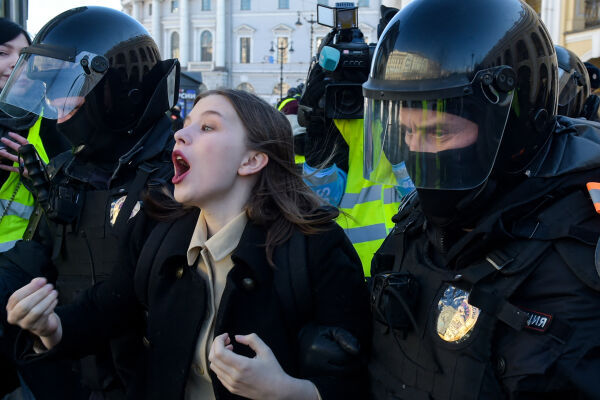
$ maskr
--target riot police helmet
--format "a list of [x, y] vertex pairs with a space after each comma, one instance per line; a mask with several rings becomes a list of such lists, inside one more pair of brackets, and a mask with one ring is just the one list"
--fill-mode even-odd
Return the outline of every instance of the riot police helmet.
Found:
[[[365, 99], [365, 177], [370, 180], [398, 185], [393, 171], [401, 171], [405, 165], [420, 195], [425, 190], [435, 190], [438, 205], [443, 191], [454, 191], [447, 204], [451, 206], [464, 196], [466, 190], [476, 191], [493, 175], [516, 174], [522, 172], [549, 137], [552, 118], [556, 114], [558, 77], [556, 56], [549, 34], [537, 15], [528, 5], [518, 0], [464, 0], [459, 2], [448, 0], [415, 0], [397, 13], [387, 25], [376, 47], [368, 81], [362, 86]], [[449, 206], [448, 215], [455, 211]]]
[[[168, 110], [175, 104], [178, 90], [178, 64], [173, 60], [169, 63], [162, 62], [158, 47], [146, 29], [133, 18], [119, 11], [103, 7], [79, 7], [64, 12], [49, 21], [36, 36], [31, 46], [23, 49], [14, 71], [0, 96], [0, 108], [11, 115], [27, 112], [32, 112], [49, 119], [56, 119], [58, 129], [76, 146], [96, 141], [98, 137], [92, 138], [84, 132], [92, 128], [108, 136], [115, 133], [125, 133], [132, 137], [136, 131], [144, 130], [155, 116]], [[74, 124], [70, 121], [75, 114], [79, 124]], [[148, 111], [148, 105], [152, 102], [153, 111]]]
[[559, 45], [555, 45], [555, 50], [557, 55], [558, 69], [558, 107], [557, 114], [575, 118], [582, 115], [584, 105], [586, 100], [590, 94], [590, 81], [587, 69], [583, 63], [575, 53]]
[[300, 95], [301, 94], [300, 90], [296, 87], [292, 87], [288, 89], [286, 96], [288, 98], [293, 98]]

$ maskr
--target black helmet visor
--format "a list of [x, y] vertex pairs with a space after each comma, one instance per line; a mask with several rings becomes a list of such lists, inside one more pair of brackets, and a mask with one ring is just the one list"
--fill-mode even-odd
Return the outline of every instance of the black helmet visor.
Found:
[[364, 176], [368, 180], [394, 185], [400, 184], [393, 171], [400, 171], [399, 164], [404, 163], [413, 182], [417, 188], [438, 189], [471, 189], [483, 183], [492, 170], [511, 106], [514, 91], [496, 91], [493, 85], [486, 85], [481, 82], [481, 76], [476, 76], [468, 90], [459, 90], [465, 95], [457, 96], [456, 88], [446, 91], [451, 97], [443, 97], [444, 90], [415, 93], [397, 91], [383, 95], [383, 99], [365, 98], [365, 111]]
[[9, 79], [0, 96], [0, 109], [14, 117], [18, 117], [30, 112], [43, 116], [49, 119], [58, 119], [66, 116], [83, 103], [83, 99], [99, 82], [108, 68], [108, 62], [104, 57], [84, 51], [72, 55], [67, 52], [50, 51], [42, 47], [31, 46], [23, 51]]
[[558, 102], [559, 108], [565, 109], [573, 100], [581, 89], [583, 85], [580, 84], [578, 78], [578, 72], [574, 71], [567, 71], [559, 67], [558, 70], [559, 82], [558, 80], [559, 92]]

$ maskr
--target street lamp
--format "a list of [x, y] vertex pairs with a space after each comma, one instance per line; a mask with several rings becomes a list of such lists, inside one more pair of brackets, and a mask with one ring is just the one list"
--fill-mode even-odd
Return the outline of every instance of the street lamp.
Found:
[[295, 21], [295, 25], [299, 27], [303, 25], [301, 18], [304, 19], [305, 22], [310, 24], [310, 59], [312, 62], [313, 54], [313, 40], [314, 32], [313, 25], [318, 22], [313, 18], [314, 14], [310, 13], [310, 19], [308, 19], [302, 15], [300, 11], [298, 11], [298, 18], [296, 22]]
[[[280, 63], [280, 101], [282, 100], [283, 88], [283, 58], [284, 60], [283, 53], [287, 48], [288, 50], [288, 44], [286, 41], [285, 44], [277, 47]], [[289, 51], [290, 53], [294, 52], [292, 41], [290, 41], [289, 46]], [[276, 52], [275, 51], [273, 41], [271, 41], [271, 47], [269, 51], [272, 53]]]

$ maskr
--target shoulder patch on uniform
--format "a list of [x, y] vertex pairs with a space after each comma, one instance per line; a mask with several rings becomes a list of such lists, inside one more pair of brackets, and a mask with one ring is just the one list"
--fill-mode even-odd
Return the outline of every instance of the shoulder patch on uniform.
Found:
[[527, 313], [528, 317], [525, 328], [531, 330], [544, 333], [548, 330], [552, 321], [553, 317], [551, 314], [544, 313], [528, 309], [521, 307], [521, 309]]

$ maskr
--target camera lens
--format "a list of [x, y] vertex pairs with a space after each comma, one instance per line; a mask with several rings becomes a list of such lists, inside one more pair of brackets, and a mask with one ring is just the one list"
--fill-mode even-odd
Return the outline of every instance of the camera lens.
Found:
[[348, 116], [354, 116], [363, 113], [363, 98], [360, 86], [350, 86], [348, 87], [343, 87], [336, 91], [334, 95], [334, 106], [337, 114]]

